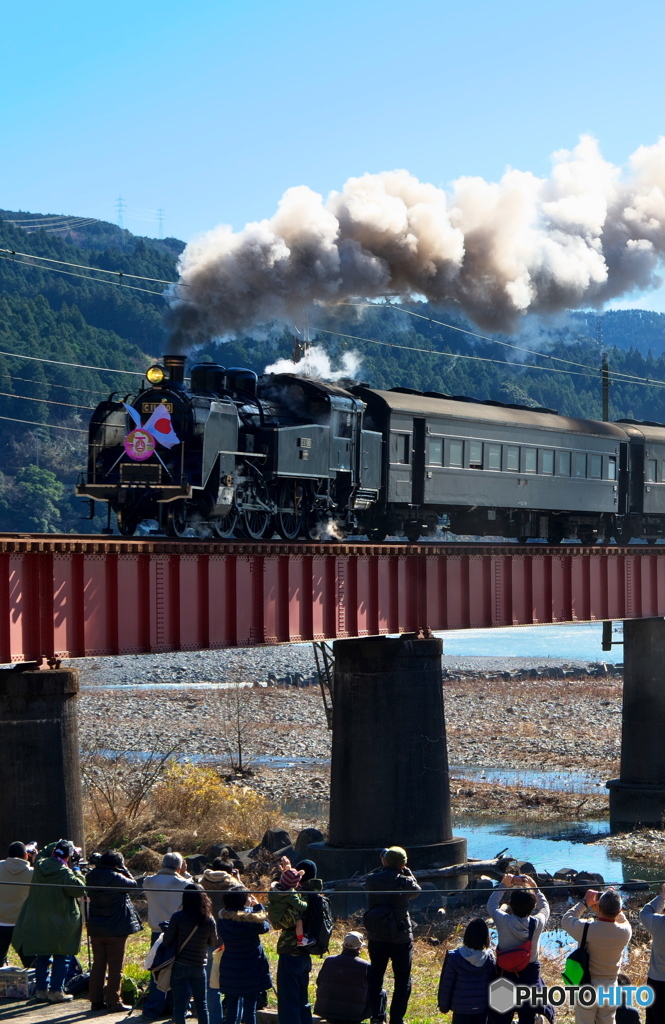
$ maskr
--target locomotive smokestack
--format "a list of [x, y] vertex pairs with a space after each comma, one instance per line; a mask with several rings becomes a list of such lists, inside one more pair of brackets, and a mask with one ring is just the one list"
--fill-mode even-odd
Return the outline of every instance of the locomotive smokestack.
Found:
[[168, 378], [171, 385], [182, 385], [184, 382], [184, 377], [186, 357], [181, 355], [165, 355], [163, 358], [164, 365], [168, 373]]

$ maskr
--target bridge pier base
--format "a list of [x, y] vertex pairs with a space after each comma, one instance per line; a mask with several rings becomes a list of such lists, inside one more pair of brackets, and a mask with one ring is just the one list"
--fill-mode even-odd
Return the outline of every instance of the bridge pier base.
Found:
[[[356, 872], [365, 873], [380, 866], [380, 850], [389, 845], [402, 845], [409, 853], [409, 864], [414, 870], [447, 866], [466, 860], [466, 839], [452, 836], [448, 765], [441, 668], [442, 641], [438, 639], [417, 639], [411, 634], [395, 639], [382, 636], [335, 641], [330, 822], [329, 843], [313, 844], [308, 848], [324, 879], [347, 878]], [[445, 882], [450, 889], [466, 885], [465, 876]]]
[[624, 621], [624, 680], [620, 778], [606, 783], [610, 793], [610, 822], [613, 830], [620, 830], [641, 825], [661, 826], [665, 812], [665, 621], [662, 617]]
[[78, 672], [58, 669], [29, 671], [5, 670], [0, 672], [0, 777], [2, 784], [0, 795], [0, 850], [4, 852], [10, 842], [36, 840], [42, 845], [65, 837], [82, 846], [84, 842], [77, 717]]

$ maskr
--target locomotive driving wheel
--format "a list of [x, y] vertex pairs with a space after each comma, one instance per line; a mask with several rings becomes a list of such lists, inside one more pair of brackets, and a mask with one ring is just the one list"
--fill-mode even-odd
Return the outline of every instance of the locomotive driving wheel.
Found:
[[123, 536], [129, 537], [135, 535], [134, 534], [139, 522], [138, 516], [130, 514], [122, 510], [118, 510], [116, 513], [116, 520], [119, 532]]
[[212, 525], [215, 536], [221, 539], [228, 539], [233, 536], [238, 524], [238, 513], [232, 512], [213, 520]]
[[[247, 509], [241, 514], [238, 530], [247, 537], [254, 540], [259, 540], [272, 536], [273, 517], [271, 513], [262, 509]], [[253, 499], [263, 505], [268, 505], [269, 501], [268, 487], [261, 477], [256, 482], [253, 489]]]
[[168, 504], [166, 530], [169, 536], [180, 538], [184, 537], [189, 526], [187, 515], [186, 501], [178, 500]]
[[297, 539], [303, 529], [303, 486], [294, 481], [285, 481], [280, 488], [277, 502], [279, 511], [276, 516], [276, 530], [285, 541], [293, 541]]

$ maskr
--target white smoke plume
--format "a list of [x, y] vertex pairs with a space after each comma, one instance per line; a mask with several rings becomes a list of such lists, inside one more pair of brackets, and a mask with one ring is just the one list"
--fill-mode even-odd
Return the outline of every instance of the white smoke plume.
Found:
[[331, 304], [361, 298], [396, 296], [403, 300], [420, 296], [439, 304], [454, 304], [484, 329], [512, 329], [527, 312], [547, 313], [602, 304], [614, 297], [658, 286], [665, 249], [665, 137], [651, 147], [639, 147], [622, 170], [603, 159], [595, 139], [583, 136], [575, 150], [555, 152], [549, 178], [509, 169], [497, 184], [471, 176], [457, 179], [448, 192], [417, 180], [405, 169], [353, 178], [326, 200], [304, 185], [288, 189], [272, 219], [249, 224], [237, 234], [223, 225], [187, 245], [180, 259], [180, 282], [174, 287], [170, 315], [176, 345], [240, 330], [273, 320], [296, 321], [312, 303]]
[[342, 368], [338, 370], [333, 370], [330, 358], [323, 348], [312, 344], [308, 352], [298, 362], [287, 359], [281, 359], [266, 368], [265, 373], [291, 373], [331, 381], [337, 381], [343, 378], [356, 378], [361, 364], [361, 360], [356, 352], [346, 352], [342, 354], [341, 359]]

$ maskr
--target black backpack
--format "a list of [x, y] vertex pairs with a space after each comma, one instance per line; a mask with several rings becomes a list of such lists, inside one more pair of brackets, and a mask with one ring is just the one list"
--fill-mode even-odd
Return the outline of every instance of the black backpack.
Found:
[[307, 947], [307, 952], [317, 955], [327, 954], [333, 929], [333, 922], [330, 901], [327, 897], [319, 893], [306, 893], [308, 906], [303, 919], [304, 933], [310, 938], [315, 940], [313, 944]]

